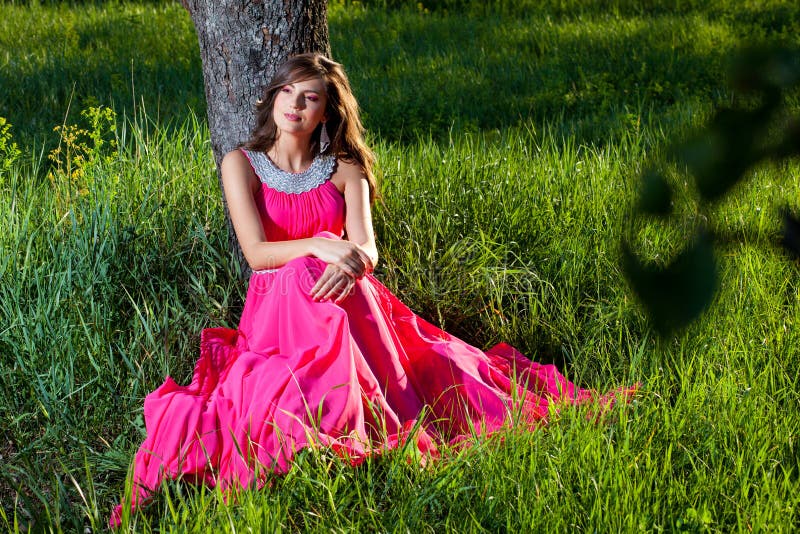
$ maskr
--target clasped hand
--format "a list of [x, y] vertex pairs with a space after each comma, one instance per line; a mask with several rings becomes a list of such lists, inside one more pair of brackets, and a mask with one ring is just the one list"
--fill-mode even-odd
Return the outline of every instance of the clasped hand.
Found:
[[322, 238], [318, 245], [315, 255], [328, 264], [326, 268], [310, 292], [310, 296], [315, 300], [323, 300], [328, 299], [334, 302], [339, 303], [352, 293], [357, 280], [372, 269], [372, 263], [366, 252], [354, 243], [344, 240], [337, 240]]
[[355, 286], [357, 279], [344, 272], [341, 268], [332, 264], [328, 264], [325, 270], [312, 289], [310, 293], [311, 298], [317, 301], [324, 300], [330, 300], [336, 303], [340, 303], [351, 294]]

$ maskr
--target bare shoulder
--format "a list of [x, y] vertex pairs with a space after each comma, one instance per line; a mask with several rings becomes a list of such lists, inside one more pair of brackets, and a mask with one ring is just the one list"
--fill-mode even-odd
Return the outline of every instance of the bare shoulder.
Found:
[[220, 165], [225, 169], [233, 170], [245, 167], [251, 168], [248, 158], [241, 149], [235, 149], [225, 154]]
[[337, 161], [336, 169], [331, 178], [331, 180], [340, 192], [344, 192], [348, 186], [353, 185], [359, 186], [366, 185], [366, 176], [361, 166], [352, 159], [339, 157]]
[[242, 184], [252, 186], [257, 185], [258, 180], [247, 156], [240, 149], [234, 149], [226, 154], [223, 158], [221, 164], [221, 169], [222, 179], [225, 184]]

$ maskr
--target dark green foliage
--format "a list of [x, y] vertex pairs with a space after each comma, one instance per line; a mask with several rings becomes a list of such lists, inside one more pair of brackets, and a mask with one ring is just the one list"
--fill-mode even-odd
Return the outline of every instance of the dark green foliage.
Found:
[[712, 241], [708, 235], [702, 234], [665, 267], [643, 266], [628, 247], [623, 248], [623, 268], [634, 289], [641, 299], [655, 327], [663, 333], [669, 333], [672, 329], [687, 325], [709, 306], [718, 285], [718, 276]]
[[800, 220], [797, 216], [786, 210], [783, 215], [783, 238], [782, 245], [792, 254], [795, 259], [800, 259]]
[[716, 112], [706, 129], [691, 139], [676, 147], [674, 157], [679, 164], [685, 165], [694, 178], [696, 186], [704, 202], [709, 202], [719, 199], [743, 178], [746, 171], [760, 160], [764, 155], [760, 149], [759, 139], [765, 135], [771, 110], [760, 108], [752, 111], [747, 110], [722, 109]]
[[[728, 82], [744, 104], [735, 108], [728, 107], [717, 110], [704, 128], [672, 148], [671, 160], [688, 171], [700, 196], [701, 205], [718, 201], [746, 178], [748, 171], [764, 160], [778, 160], [800, 153], [800, 137], [796, 134], [800, 116], [787, 116], [786, 97], [793, 94], [800, 80], [800, 49], [774, 45], [746, 48], [735, 55]], [[672, 263], [661, 267], [643, 268], [626, 244], [624, 248], [623, 265], [634, 290], [642, 301], [657, 329], [664, 333], [689, 323], [710, 305], [717, 284], [714, 269], [713, 242], [702, 229], [696, 233], [695, 242]], [[674, 193], [659, 171], [647, 170], [642, 175], [638, 207], [640, 212], [647, 215], [669, 216]], [[798, 245], [796, 219], [785, 211], [783, 242], [791, 252], [796, 252]]]
[[659, 169], [649, 168], [642, 174], [641, 181], [641, 187], [639, 193], [639, 203], [638, 207], [643, 213], [652, 215], [665, 216], [669, 214], [672, 208], [672, 192], [663, 174]]

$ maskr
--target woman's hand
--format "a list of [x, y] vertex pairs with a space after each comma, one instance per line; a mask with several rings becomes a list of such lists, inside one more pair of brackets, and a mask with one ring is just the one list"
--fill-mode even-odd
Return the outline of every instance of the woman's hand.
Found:
[[372, 262], [367, 252], [360, 246], [350, 241], [345, 240], [322, 238], [315, 238], [315, 242], [313, 255], [330, 265], [335, 266], [345, 274], [353, 278], [360, 278], [366, 273], [371, 271], [373, 267]]
[[336, 303], [342, 302], [345, 298], [351, 294], [355, 286], [356, 278], [343, 271], [341, 268], [333, 264], [328, 264], [325, 270], [312, 289], [310, 293], [311, 298], [317, 301], [328, 299]]

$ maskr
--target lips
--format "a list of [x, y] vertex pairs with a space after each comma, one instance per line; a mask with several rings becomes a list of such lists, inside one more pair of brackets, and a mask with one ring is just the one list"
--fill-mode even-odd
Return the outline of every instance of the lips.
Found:
[[300, 121], [300, 116], [296, 114], [290, 113], [284, 113], [284, 117], [289, 121], [293, 122]]

